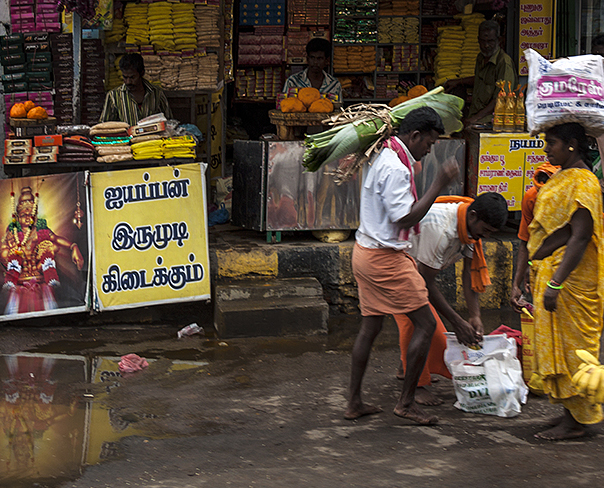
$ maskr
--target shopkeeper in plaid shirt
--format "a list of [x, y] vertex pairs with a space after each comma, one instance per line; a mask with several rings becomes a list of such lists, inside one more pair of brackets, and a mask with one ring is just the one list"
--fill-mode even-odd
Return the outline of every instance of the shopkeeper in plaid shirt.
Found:
[[331, 43], [325, 39], [319, 38], [314, 38], [306, 45], [307, 61], [308, 67], [301, 72], [291, 75], [286, 81], [283, 90], [284, 93], [288, 93], [290, 88], [295, 87], [295, 88], [312, 87], [317, 88], [321, 94], [332, 94], [337, 97], [335, 101], [342, 102], [342, 90], [340, 82], [334, 77], [325, 71], [330, 62], [331, 54]]
[[107, 93], [104, 108], [100, 118], [100, 122], [117, 121], [125, 122], [131, 125], [136, 125], [139, 120], [158, 113], [163, 113], [168, 120], [173, 117], [166, 97], [162, 89], [143, 78], [145, 71], [143, 57], [137, 53], [130, 53], [123, 56], [118, 63], [122, 74], [124, 84], [112, 90]]

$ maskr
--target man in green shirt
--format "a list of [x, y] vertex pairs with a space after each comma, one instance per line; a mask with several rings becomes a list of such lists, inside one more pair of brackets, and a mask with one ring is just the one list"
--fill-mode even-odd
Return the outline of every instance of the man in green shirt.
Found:
[[496, 21], [489, 20], [481, 23], [479, 27], [478, 40], [481, 52], [477, 56], [474, 76], [460, 79], [448, 80], [444, 86], [448, 93], [459, 87], [473, 86], [471, 105], [465, 123], [466, 125], [491, 123], [497, 96], [499, 89], [495, 83], [499, 80], [509, 81], [513, 90], [517, 86], [517, 75], [515, 66], [510, 56], [499, 47], [500, 28]]
[[107, 93], [104, 108], [100, 118], [100, 122], [117, 121], [125, 122], [131, 125], [136, 125], [139, 120], [158, 113], [163, 113], [167, 119], [173, 118], [164, 91], [158, 86], [152, 84], [143, 78], [145, 72], [143, 57], [137, 53], [131, 53], [123, 56], [120, 60], [119, 64], [124, 84], [112, 90]]

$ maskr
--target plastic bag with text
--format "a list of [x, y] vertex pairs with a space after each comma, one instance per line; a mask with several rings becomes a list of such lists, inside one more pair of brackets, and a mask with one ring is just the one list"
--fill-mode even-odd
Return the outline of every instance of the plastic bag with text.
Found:
[[463, 411], [471, 413], [479, 413], [504, 417], [516, 417], [521, 411], [521, 404], [526, 403], [528, 390], [523, 380], [520, 362], [509, 349], [497, 349], [471, 362], [462, 360], [452, 361], [450, 368], [457, 400], [454, 406]]
[[529, 67], [528, 88], [526, 104], [527, 127], [531, 135], [536, 135], [555, 125], [570, 122], [578, 122], [584, 126], [588, 134], [597, 137], [604, 133], [604, 57], [597, 55], [589, 55], [573, 56], [550, 62], [531, 48], [524, 52]]
[[472, 362], [498, 349], [508, 349], [514, 357], [517, 357], [517, 342], [512, 338], [508, 338], [506, 334], [495, 334], [485, 335], [481, 344], [481, 349], [472, 349], [458, 342], [456, 336], [453, 332], [445, 333], [447, 340], [447, 346], [444, 355], [444, 361], [451, 373], [451, 363], [454, 361], [464, 360]]

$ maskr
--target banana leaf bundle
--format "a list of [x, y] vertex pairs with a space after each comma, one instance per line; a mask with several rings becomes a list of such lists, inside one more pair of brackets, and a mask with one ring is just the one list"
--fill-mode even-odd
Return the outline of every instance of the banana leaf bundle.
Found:
[[326, 131], [306, 136], [303, 165], [308, 172], [315, 172], [324, 165], [337, 160], [342, 160], [334, 175], [337, 183], [345, 182], [353, 176], [381, 145], [384, 140], [394, 134], [400, 123], [409, 112], [417, 108], [425, 106], [431, 107], [440, 115], [447, 135], [463, 129], [461, 121], [464, 102], [461, 98], [445, 93], [441, 86], [421, 96], [406, 101], [392, 108], [378, 104], [361, 104], [350, 107], [342, 112], [331, 117], [322, 123], [334, 126]]

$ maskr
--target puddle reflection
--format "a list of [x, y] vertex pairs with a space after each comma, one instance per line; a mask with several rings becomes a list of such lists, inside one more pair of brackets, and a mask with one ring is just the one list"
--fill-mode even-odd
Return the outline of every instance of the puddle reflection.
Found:
[[[2, 397], [0, 401], [0, 423], [2, 430], [0, 437], [0, 486], [20, 487], [31, 486], [51, 487], [79, 477], [83, 466], [95, 464], [116, 455], [119, 440], [124, 437], [134, 435], [158, 437], [145, 431], [138, 420], [120, 415], [120, 409], [110, 408], [104, 404], [103, 398], [120, 385], [119, 357], [96, 357], [91, 360], [82, 356], [20, 353], [16, 355], [0, 355], [0, 379], [2, 383]], [[182, 361], [172, 361], [168, 371], [174, 371], [205, 366], [208, 362]], [[94, 397], [87, 391], [88, 387], [95, 391]], [[95, 384], [105, 386], [93, 388]]]

